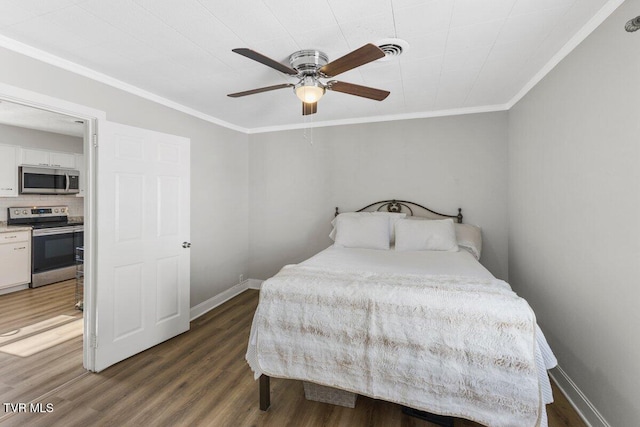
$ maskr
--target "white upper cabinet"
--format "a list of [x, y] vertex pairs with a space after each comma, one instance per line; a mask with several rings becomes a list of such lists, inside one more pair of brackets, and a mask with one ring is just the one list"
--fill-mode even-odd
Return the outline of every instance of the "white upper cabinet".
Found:
[[5, 145], [0, 145], [0, 197], [18, 197], [18, 155], [19, 151], [18, 147]]
[[27, 165], [42, 166], [63, 168], [68, 169], [72, 169], [76, 168], [75, 154], [71, 153], [54, 152], [50, 151], [34, 149], [22, 148], [22, 158], [21, 165]]
[[46, 166], [50, 166], [50, 152], [42, 150], [29, 149], [23, 148], [22, 151], [22, 159], [21, 164], [26, 165]]
[[68, 169], [77, 169], [75, 154], [71, 153], [66, 153], [50, 152], [50, 166], [54, 167], [58, 167]]

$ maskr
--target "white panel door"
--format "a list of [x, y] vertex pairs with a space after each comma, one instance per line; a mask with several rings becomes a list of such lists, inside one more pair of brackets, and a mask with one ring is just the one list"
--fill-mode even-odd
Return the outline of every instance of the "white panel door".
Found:
[[99, 145], [97, 149], [97, 255], [96, 312], [97, 324], [95, 359], [95, 370], [99, 371], [124, 359], [184, 332], [189, 329], [190, 277], [190, 244], [183, 244], [190, 241], [189, 177], [190, 153], [190, 139], [102, 121], [99, 126]]

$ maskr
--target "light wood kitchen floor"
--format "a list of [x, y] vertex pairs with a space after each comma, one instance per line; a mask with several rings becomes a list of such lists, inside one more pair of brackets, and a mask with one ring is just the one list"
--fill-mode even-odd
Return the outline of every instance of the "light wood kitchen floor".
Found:
[[[11, 402], [28, 402], [39, 397], [45, 392], [53, 389], [77, 377], [85, 372], [82, 365], [82, 312], [75, 309], [75, 279], [34, 289], [28, 289], [0, 296], [0, 403]], [[0, 406], [0, 420], [5, 415], [4, 406]]]
[[[266, 413], [258, 410], [258, 386], [244, 358], [252, 317], [258, 301], [258, 291], [247, 291], [192, 322], [190, 331], [128, 359], [98, 374], [87, 373], [46, 395], [38, 402], [53, 405], [53, 412], [41, 414], [6, 414], [0, 411], [1, 426], [89, 426], [98, 425], [127, 426], [319, 426], [364, 426], [433, 427], [430, 423], [403, 415], [398, 405], [359, 396], [355, 410], [306, 400], [301, 382], [271, 378], [271, 408]], [[35, 363], [31, 370], [35, 374], [21, 382], [15, 380], [16, 372], [5, 369], [2, 363], [1, 379], [8, 372], [14, 380], [9, 384], [0, 384], [0, 394], [4, 402], [28, 402], [33, 382], [51, 375], [54, 364]], [[559, 391], [554, 389], [556, 402], [548, 407], [550, 427], [580, 427], [585, 425]], [[72, 340], [63, 345], [72, 353], [79, 345]], [[480, 426], [469, 421], [457, 420], [456, 426]], [[46, 383], [40, 387], [40, 396], [48, 391]]]

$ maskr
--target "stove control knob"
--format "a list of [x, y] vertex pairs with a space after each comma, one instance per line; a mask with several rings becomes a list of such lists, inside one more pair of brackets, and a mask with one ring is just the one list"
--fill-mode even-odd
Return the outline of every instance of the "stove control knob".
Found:
[[61, 208], [60, 211], [61, 213], [65, 213], [67, 210], [67, 208]]
[[27, 210], [23, 210], [22, 213], [23, 214], [27, 215], [25, 214], [27, 214]]
[[20, 213], [20, 211], [19, 210], [15, 210], [14, 213], [15, 215], [19, 215]]
[[54, 213], [58, 213], [59, 210], [56, 208], [55, 210], [54, 208]]

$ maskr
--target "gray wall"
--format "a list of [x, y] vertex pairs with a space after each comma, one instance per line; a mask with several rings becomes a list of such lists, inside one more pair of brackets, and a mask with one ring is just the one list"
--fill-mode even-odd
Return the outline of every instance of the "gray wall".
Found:
[[497, 277], [507, 279], [507, 219], [506, 215], [507, 137], [507, 113], [488, 113], [438, 118], [319, 128], [305, 131], [299, 130], [259, 134], [250, 136], [250, 277], [264, 279], [274, 274], [285, 264], [299, 262], [330, 245], [328, 236], [335, 205], [343, 211], [355, 210], [375, 201], [395, 198], [413, 201], [444, 213], [457, 213], [457, 208], [462, 206], [465, 222], [481, 225], [483, 230], [482, 263]]
[[511, 285], [532, 305], [562, 368], [598, 409], [612, 426], [638, 426], [640, 411], [637, 389], [640, 379], [640, 224], [640, 33], [628, 34], [623, 29], [625, 22], [640, 13], [640, 0], [626, 2], [511, 110], [509, 116], [509, 268]]
[[248, 136], [223, 128], [114, 88], [52, 66], [0, 47], [0, 81], [8, 84], [105, 111], [108, 120], [191, 138], [191, 242], [191, 306], [195, 306], [229, 288], [237, 282], [239, 274], [246, 274], [248, 266]]
[[2, 124], [0, 124], [0, 144], [13, 145], [30, 148], [45, 149], [55, 151], [75, 153], [83, 153], [83, 138], [19, 127]]

